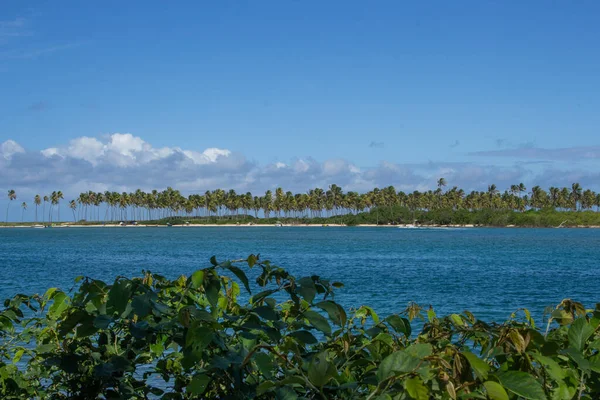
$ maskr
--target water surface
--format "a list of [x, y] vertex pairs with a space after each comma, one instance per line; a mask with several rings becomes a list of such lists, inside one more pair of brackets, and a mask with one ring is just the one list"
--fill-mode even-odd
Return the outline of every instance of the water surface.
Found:
[[356, 227], [352, 228], [228, 227], [174, 228], [79, 228], [57, 229], [0, 229], [0, 299], [19, 293], [42, 292], [51, 285], [69, 289], [78, 274], [111, 281], [117, 275], [138, 276], [143, 269], [173, 277], [207, 266], [211, 255], [221, 259], [245, 258], [249, 253], [259, 253], [297, 276], [316, 274], [345, 283], [336, 298], [347, 308], [367, 304], [383, 314], [401, 311], [411, 301], [433, 306], [440, 313], [460, 312], [467, 309], [484, 319], [505, 319], [518, 307], [527, 307], [540, 317], [545, 306], [555, 304], [564, 298], [574, 298], [590, 306], [600, 301], [598, 294], [600, 247], [600, 229], [486, 229], [430, 230]]

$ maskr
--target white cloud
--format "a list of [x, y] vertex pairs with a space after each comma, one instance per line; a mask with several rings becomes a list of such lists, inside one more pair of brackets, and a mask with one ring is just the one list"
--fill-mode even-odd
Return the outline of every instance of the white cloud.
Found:
[[246, 159], [244, 155], [220, 148], [194, 149], [183, 149], [176, 147], [155, 147], [138, 136], [127, 133], [116, 133], [100, 138], [81, 136], [64, 145], [57, 145], [42, 150], [27, 151], [12, 139], [0, 144], [0, 190], [17, 189], [21, 193], [44, 193], [59, 189], [72, 198], [82, 191], [125, 191], [161, 189], [171, 186], [180, 190], [185, 194], [202, 192], [218, 188], [257, 193], [280, 186], [286, 190], [302, 192], [315, 187], [326, 188], [334, 182], [345, 190], [366, 191], [376, 187], [394, 186], [404, 191], [435, 189], [437, 178], [446, 177], [449, 186], [458, 186], [466, 190], [484, 190], [493, 182], [501, 189], [520, 182], [544, 185], [569, 185], [568, 179], [577, 179], [593, 188], [599, 182], [596, 178], [570, 168], [559, 169], [554, 165], [530, 165], [517, 163], [508, 166], [488, 165], [469, 162], [455, 163], [434, 162], [405, 164], [383, 161], [378, 165], [360, 168], [347, 160], [337, 159], [320, 162], [309, 157], [263, 164]]
[[0, 154], [4, 159], [9, 160], [11, 159], [14, 154], [23, 153], [26, 151], [19, 144], [12, 140], [8, 140], [6, 141], [0, 145]]

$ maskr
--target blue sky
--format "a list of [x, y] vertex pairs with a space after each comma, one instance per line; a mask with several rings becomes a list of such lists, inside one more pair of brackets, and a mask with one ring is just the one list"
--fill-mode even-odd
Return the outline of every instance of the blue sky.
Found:
[[598, 188], [600, 105], [600, 28], [597, 23], [600, 7], [597, 1], [455, 1], [409, 2], [387, 1], [290, 1], [157, 2], [3, 1], [0, 9], [0, 190], [15, 187], [27, 195], [54, 187], [72, 193], [87, 185], [98, 189], [178, 185], [188, 191], [211, 189], [210, 185], [259, 190], [279, 185], [296, 190], [327, 184], [335, 178], [356, 190], [392, 184], [407, 189], [433, 187], [437, 175], [446, 174], [450, 183], [476, 189], [493, 182], [503, 186], [512, 180], [560, 185], [573, 178]]

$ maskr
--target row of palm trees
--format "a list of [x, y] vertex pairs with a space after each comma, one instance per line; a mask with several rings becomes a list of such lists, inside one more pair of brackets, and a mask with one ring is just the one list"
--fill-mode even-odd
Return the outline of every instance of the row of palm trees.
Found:
[[[447, 181], [441, 177], [437, 182], [437, 189], [422, 192], [416, 191], [409, 193], [397, 191], [392, 185], [382, 189], [376, 188], [363, 194], [354, 191], [344, 192], [340, 186], [333, 184], [326, 190], [319, 188], [312, 189], [305, 193], [294, 193], [278, 188], [274, 191], [268, 190], [260, 197], [251, 193], [239, 194], [232, 190], [217, 189], [200, 194], [183, 195], [170, 187], [162, 191], [145, 192], [139, 189], [134, 192], [85, 192], [67, 203], [73, 214], [73, 220], [104, 221], [139, 220], [154, 220], [172, 216], [236, 217], [241, 214], [268, 217], [327, 217], [367, 211], [375, 207], [386, 207], [403, 206], [412, 210], [459, 209], [473, 210], [498, 209], [521, 211], [551, 207], [557, 210], [588, 210], [594, 207], [600, 212], [600, 195], [589, 189], [584, 190], [579, 183], [574, 183], [569, 187], [550, 187], [547, 191], [536, 185], [529, 192], [523, 183], [516, 184], [501, 193], [494, 184], [488, 186], [487, 191], [472, 191], [468, 193], [456, 186], [446, 191]], [[64, 197], [61, 191], [55, 191], [48, 195], [34, 197], [35, 221], [38, 222], [38, 207], [43, 204], [42, 219], [45, 223], [47, 202], [49, 206], [48, 221], [52, 222], [55, 209], [60, 222], [60, 202]], [[15, 190], [8, 190], [7, 222], [10, 203], [18, 197]], [[28, 204], [22, 202], [22, 219]]]
[[[33, 201], [35, 208], [35, 222], [38, 223], [38, 208], [43, 202], [42, 221], [45, 222], [45, 218], [46, 202], [50, 205], [49, 209], [48, 220], [51, 223], [53, 219], [53, 213], [55, 206], [58, 214], [58, 221], [60, 221], [60, 200], [64, 200], [64, 194], [60, 191], [55, 191], [50, 194], [42, 197], [39, 195], [35, 195]], [[8, 197], [9, 201], [7, 206], [6, 215], [6, 222], [8, 222], [9, 209], [12, 201], [17, 200], [17, 195], [15, 190], [8, 190]], [[28, 207], [27, 203], [25, 201], [21, 203], [22, 213], [22, 222], [24, 219], [24, 214]]]
[[[523, 183], [516, 184], [501, 193], [495, 185], [489, 185], [487, 191], [472, 191], [468, 193], [456, 186], [446, 191], [447, 181], [441, 177], [437, 182], [437, 189], [421, 192], [404, 193], [391, 186], [382, 189], [376, 188], [366, 193], [344, 192], [340, 186], [333, 184], [326, 190], [319, 188], [312, 189], [305, 193], [294, 193], [278, 188], [274, 191], [268, 190], [261, 196], [256, 196], [251, 193], [239, 194], [232, 190], [226, 191], [221, 189], [185, 196], [170, 187], [162, 191], [143, 192], [139, 189], [131, 193], [106, 192], [98, 193], [91, 191], [83, 193], [68, 203], [74, 220], [102, 221], [151, 220], [175, 216], [236, 217], [241, 214], [268, 217], [326, 217], [367, 211], [375, 207], [386, 207], [403, 206], [412, 210], [459, 209], [475, 210], [488, 209], [499, 209], [521, 211], [551, 207], [557, 210], [588, 210], [594, 207], [600, 211], [600, 195], [589, 189], [584, 190], [579, 183], [574, 183], [568, 188], [550, 187], [547, 191], [536, 185], [529, 192]], [[52, 222], [55, 210], [60, 222], [60, 201], [65, 198], [60, 190], [44, 196], [35, 195], [33, 202], [35, 206], [35, 221], [38, 222], [38, 208], [42, 205], [42, 221], [46, 222], [46, 203], [49, 207], [48, 221]], [[7, 222], [10, 203], [18, 197], [14, 190], [8, 190], [9, 203], [6, 212]], [[27, 209], [27, 204], [23, 201], [21, 219]]]

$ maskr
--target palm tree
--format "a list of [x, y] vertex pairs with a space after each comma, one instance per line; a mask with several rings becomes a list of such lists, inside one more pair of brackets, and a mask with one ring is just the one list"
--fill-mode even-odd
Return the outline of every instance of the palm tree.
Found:
[[439, 189], [441, 189], [447, 185], [447, 183], [446, 179], [442, 177], [437, 180], [437, 185]]
[[580, 184], [578, 183], [573, 183], [572, 186], [571, 197], [572, 195], [572, 206], [574, 210], [577, 209], [577, 205], [578, 203], [581, 199], [582, 192], [582, 188]]
[[11, 190], [8, 190], [8, 195], [9, 201], [7, 206], [6, 217], [6, 222], [8, 222], [8, 217], [9, 209], [11, 202], [11, 201], [16, 200], [17, 196], [15, 190]]
[[38, 207], [41, 203], [41, 198], [39, 194], [36, 194], [34, 198], [35, 210], [35, 221], [37, 224], [38, 220]]
[[21, 206], [22, 208], [22, 223], [24, 220], [24, 213], [27, 208], [27, 206], [26, 202], [22, 202]]
[[60, 200], [63, 199], [64, 199], [63, 193], [59, 190], [56, 194], [56, 202], [58, 210], [58, 221], [60, 224]]
[[45, 211], [46, 203], [49, 202], [49, 197], [46, 195], [44, 195], [43, 200], [43, 222], [45, 222]]
[[69, 208], [72, 210], [73, 214], [74, 222], [76, 221], [75, 210], [76, 212], [77, 204], [75, 200], [71, 200], [69, 203]]

